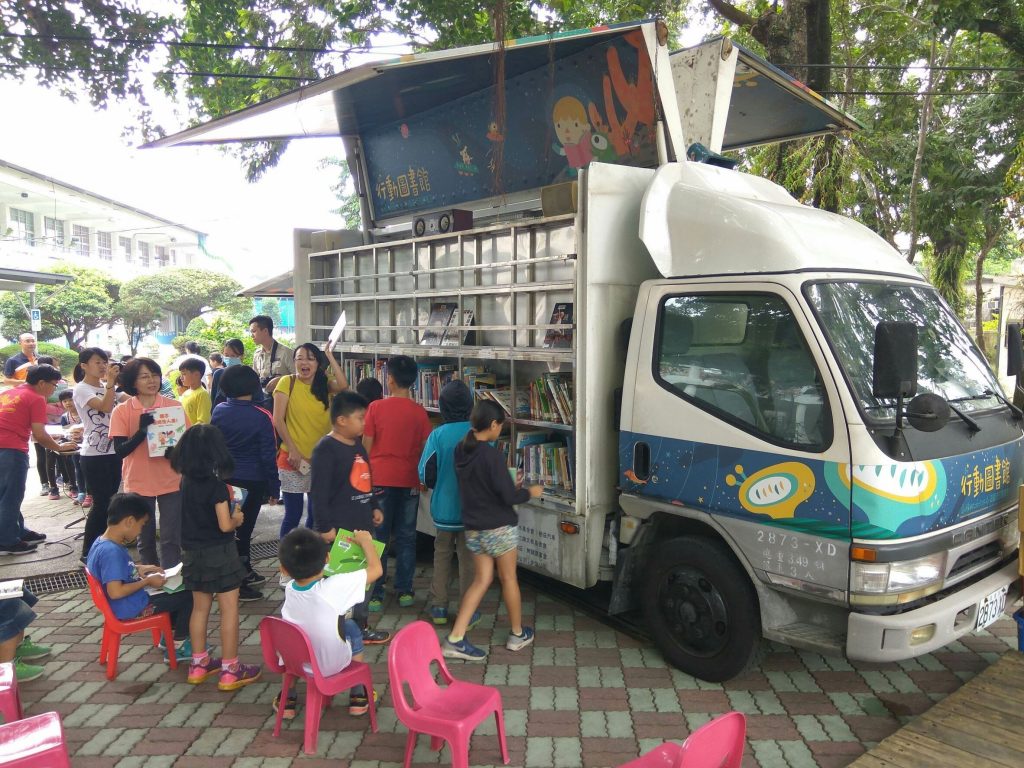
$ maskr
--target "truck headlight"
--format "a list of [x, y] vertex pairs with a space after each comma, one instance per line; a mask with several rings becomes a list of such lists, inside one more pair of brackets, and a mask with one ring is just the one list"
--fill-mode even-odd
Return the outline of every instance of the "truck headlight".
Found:
[[938, 553], [912, 560], [882, 563], [851, 562], [851, 592], [882, 594], [892, 592], [902, 592], [919, 588], [941, 580], [946, 558], [945, 553]]

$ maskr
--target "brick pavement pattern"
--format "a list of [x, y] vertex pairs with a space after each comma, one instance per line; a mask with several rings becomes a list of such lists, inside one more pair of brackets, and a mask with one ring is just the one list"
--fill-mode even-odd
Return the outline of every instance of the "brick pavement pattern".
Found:
[[[768, 644], [761, 662], [752, 672], [724, 684], [704, 683], [667, 666], [657, 651], [524, 585], [524, 617], [538, 630], [535, 645], [516, 654], [503, 648], [509, 625], [493, 589], [481, 607], [486, 617], [470, 638], [492, 649], [486, 664], [449, 662], [456, 677], [501, 687], [512, 766], [602, 767], [619, 765], [666, 740], [679, 740], [716, 715], [735, 708], [748, 716], [745, 768], [840, 768], [964, 683], [1016, 643], [1016, 626], [1006, 616], [986, 631], [932, 654], [900, 664], [867, 665]], [[186, 664], [172, 673], [144, 634], [123, 638], [118, 679], [108, 683], [97, 660], [103, 621], [84, 590], [44, 596], [35, 610], [41, 615], [28, 631], [33, 639], [54, 646], [43, 677], [20, 687], [28, 714], [57, 710], [63, 718], [73, 765], [79, 768], [380, 768], [401, 765], [407, 730], [397, 722], [387, 689], [386, 645], [366, 649], [380, 696], [380, 733], [370, 733], [368, 719], [349, 717], [344, 696], [323, 717], [316, 757], [302, 754], [303, 712], [274, 740], [271, 702], [281, 683], [275, 674], [234, 693], [219, 693], [214, 680], [195, 687], [185, 683]], [[277, 563], [265, 560], [265, 601], [241, 604], [241, 658], [248, 662], [261, 662], [257, 627], [262, 616], [279, 612], [282, 595], [271, 570]], [[419, 571], [417, 581], [418, 606], [401, 610], [390, 598], [376, 625], [392, 631], [419, 617], [430, 573]], [[492, 719], [477, 730], [469, 754], [472, 765], [501, 765]], [[413, 765], [450, 765], [449, 752], [433, 753], [426, 738], [419, 739]], [[217, 612], [211, 617], [210, 638], [215, 647]]]

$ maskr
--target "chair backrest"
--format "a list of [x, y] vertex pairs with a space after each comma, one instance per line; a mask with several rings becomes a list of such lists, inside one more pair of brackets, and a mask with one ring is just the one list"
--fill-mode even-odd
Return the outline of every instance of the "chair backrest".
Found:
[[742, 713], [734, 711], [721, 716], [704, 725], [691, 734], [683, 744], [680, 764], [681, 768], [740, 768], [743, 753], [746, 727], [745, 717]]
[[324, 679], [319, 669], [315, 655], [308, 637], [300, 626], [281, 618], [269, 616], [263, 618], [259, 626], [264, 660], [273, 671], [286, 672], [300, 678], [310, 677], [310, 670], [314, 680], [319, 682]]
[[[419, 708], [417, 702], [427, 699], [439, 689], [431, 668], [432, 662], [437, 661], [443, 678], [449, 682], [453, 679], [446, 666], [437, 635], [433, 627], [424, 621], [414, 621], [398, 631], [391, 641], [388, 652], [388, 667], [391, 695], [399, 719]], [[407, 702], [405, 685], [408, 685], [413, 701]]]
[[94, 603], [108, 621], [116, 622], [117, 624], [118, 620], [114, 614], [102, 584], [86, 569], [85, 572], [91, 596]]

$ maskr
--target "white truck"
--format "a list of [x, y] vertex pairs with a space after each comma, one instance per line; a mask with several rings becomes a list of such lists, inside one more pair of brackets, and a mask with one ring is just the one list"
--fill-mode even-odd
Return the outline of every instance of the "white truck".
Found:
[[388, 356], [408, 353], [422, 364], [416, 397], [435, 413], [438, 386], [458, 376], [509, 410], [509, 461], [546, 482], [545, 496], [520, 508], [522, 565], [584, 589], [611, 580], [611, 613], [641, 609], [650, 634], [670, 662], [705, 680], [725, 680], [747, 667], [762, 638], [861, 660], [899, 660], [932, 651], [999, 618], [1015, 575], [1022, 457], [1021, 413], [1005, 401], [990, 368], [950, 309], [923, 277], [883, 240], [851, 219], [806, 207], [774, 183], [732, 170], [718, 151], [856, 127], [852, 120], [772, 66], [724, 38], [671, 54], [659, 24], [647, 22], [421, 55], [357, 67], [314, 85], [154, 143], [161, 145], [340, 134], [358, 183], [364, 227], [360, 232], [297, 232], [292, 279], [301, 335], [324, 341], [342, 310], [349, 322], [339, 349], [352, 379], [383, 374]]

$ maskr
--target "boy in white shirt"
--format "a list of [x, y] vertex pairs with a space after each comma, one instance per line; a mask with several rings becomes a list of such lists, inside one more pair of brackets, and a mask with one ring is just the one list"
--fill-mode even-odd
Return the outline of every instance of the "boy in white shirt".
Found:
[[[370, 533], [364, 530], [354, 531], [353, 541], [363, 549], [367, 563], [367, 569], [326, 577], [323, 572], [331, 546], [318, 534], [307, 528], [300, 527], [292, 530], [280, 541], [279, 554], [282, 574], [293, 580], [286, 586], [282, 617], [286, 620], [300, 626], [308, 636], [321, 673], [326, 677], [338, 673], [352, 662], [363, 660], [362, 629], [346, 613], [364, 600], [368, 586], [382, 575], [382, 566]], [[367, 693], [363, 686], [357, 686], [350, 695], [349, 714], [357, 716], [365, 714], [369, 706]], [[295, 718], [295, 698], [290, 696], [285, 705], [284, 718]], [[280, 703], [276, 699], [274, 705], [275, 712]]]

